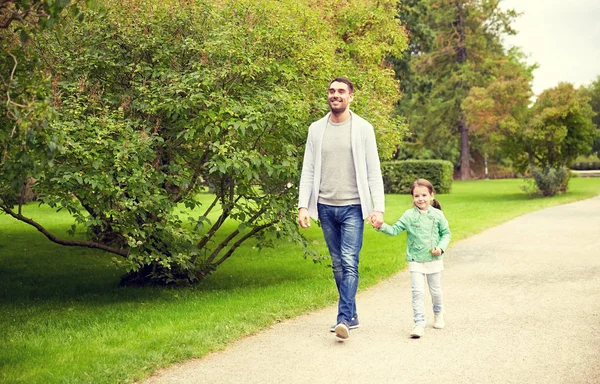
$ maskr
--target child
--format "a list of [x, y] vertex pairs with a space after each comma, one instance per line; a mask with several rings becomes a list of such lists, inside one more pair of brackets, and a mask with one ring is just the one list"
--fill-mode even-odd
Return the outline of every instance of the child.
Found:
[[382, 232], [394, 236], [403, 231], [407, 230], [407, 244], [406, 257], [408, 262], [411, 279], [413, 312], [415, 327], [409, 335], [414, 338], [419, 338], [423, 336], [426, 323], [424, 311], [424, 281], [426, 276], [433, 304], [434, 320], [433, 328], [442, 329], [445, 325], [443, 317], [443, 297], [441, 287], [441, 272], [443, 268], [443, 254], [450, 241], [451, 235], [448, 222], [441, 210], [441, 206], [434, 198], [434, 189], [431, 183], [424, 179], [416, 179], [411, 188], [411, 192], [415, 206], [405, 212], [394, 225], [381, 224], [377, 229]]

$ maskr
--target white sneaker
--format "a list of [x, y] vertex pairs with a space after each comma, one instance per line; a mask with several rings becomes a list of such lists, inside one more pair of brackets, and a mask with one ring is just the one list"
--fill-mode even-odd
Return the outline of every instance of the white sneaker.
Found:
[[441, 312], [439, 313], [434, 314], [434, 323], [433, 328], [439, 329], [443, 329], [445, 326], [444, 318], [442, 313]]
[[335, 331], [335, 335], [340, 339], [344, 340], [348, 338], [349, 336], [349, 329], [347, 325], [343, 323], [338, 323], [340, 324], [337, 324], [334, 331]]
[[424, 334], [424, 327], [422, 326], [416, 325], [411, 332], [410, 335], [413, 338], [419, 338], [423, 336]]

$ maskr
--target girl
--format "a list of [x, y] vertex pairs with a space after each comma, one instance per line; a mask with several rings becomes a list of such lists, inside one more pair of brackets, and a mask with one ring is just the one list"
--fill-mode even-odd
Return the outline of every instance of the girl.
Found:
[[407, 231], [407, 243], [406, 258], [408, 262], [411, 279], [413, 312], [415, 325], [409, 336], [419, 338], [423, 336], [426, 323], [424, 311], [424, 282], [426, 276], [433, 304], [434, 320], [434, 328], [441, 329], [445, 326], [443, 315], [443, 298], [441, 286], [441, 272], [443, 268], [443, 254], [450, 241], [451, 235], [448, 223], [442, 211], [439, 203], [434, 197], [434, 189], [432, 184], [424, 179], [416, 179], [411, 188], [411, 193], [415, 206], [405, 212], [395, 224], [391, 225], [384, 223], [378, 226], [373, 224], [380, 232], [393, 236], [405, 230]]

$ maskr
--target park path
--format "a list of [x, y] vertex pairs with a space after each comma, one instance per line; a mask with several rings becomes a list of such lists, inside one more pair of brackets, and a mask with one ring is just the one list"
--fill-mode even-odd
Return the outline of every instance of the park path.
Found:
[[446, 309], [446, 329], [432, 329], [430, 315], [424, 338], [410, 339], [412, 312], [408, 272], [404, 271], [370, 289], [359, 293], [358, 300], [361, 328], [352, 331], [348, 341], [340, 342], [327, 330], [336, 313], [335, 306], [279, 323], [262, 332], [234, 343], [225, 350], [169, 368], [148, 379], [146, 383], [262, 384], [275, 383], [463, 383], [544, 383], [600, 383], [600, 195], [594, 198], [528, 214], [464, 240], [453, 243], [447, 252], [443, 280]]

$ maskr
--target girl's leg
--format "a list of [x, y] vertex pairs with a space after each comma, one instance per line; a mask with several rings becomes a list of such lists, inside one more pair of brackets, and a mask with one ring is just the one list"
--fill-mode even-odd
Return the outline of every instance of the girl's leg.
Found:
[[410, 272], [411, 277], [412, 295], [412, 300], [414, 320], [415, 325], [425, 327], [426, 324], [424, 310], [424, 300], [425, 278], [424, 274], [417, 272]]
[[428, 273], [427, 277], [429, 289], [430, 294], [432, 298], [433, 310], [434, 314], [442, 313], [443, 309], [443, 294], [441, 286], [441, 273], [437, 272], [439, 273], [429, 274]]

